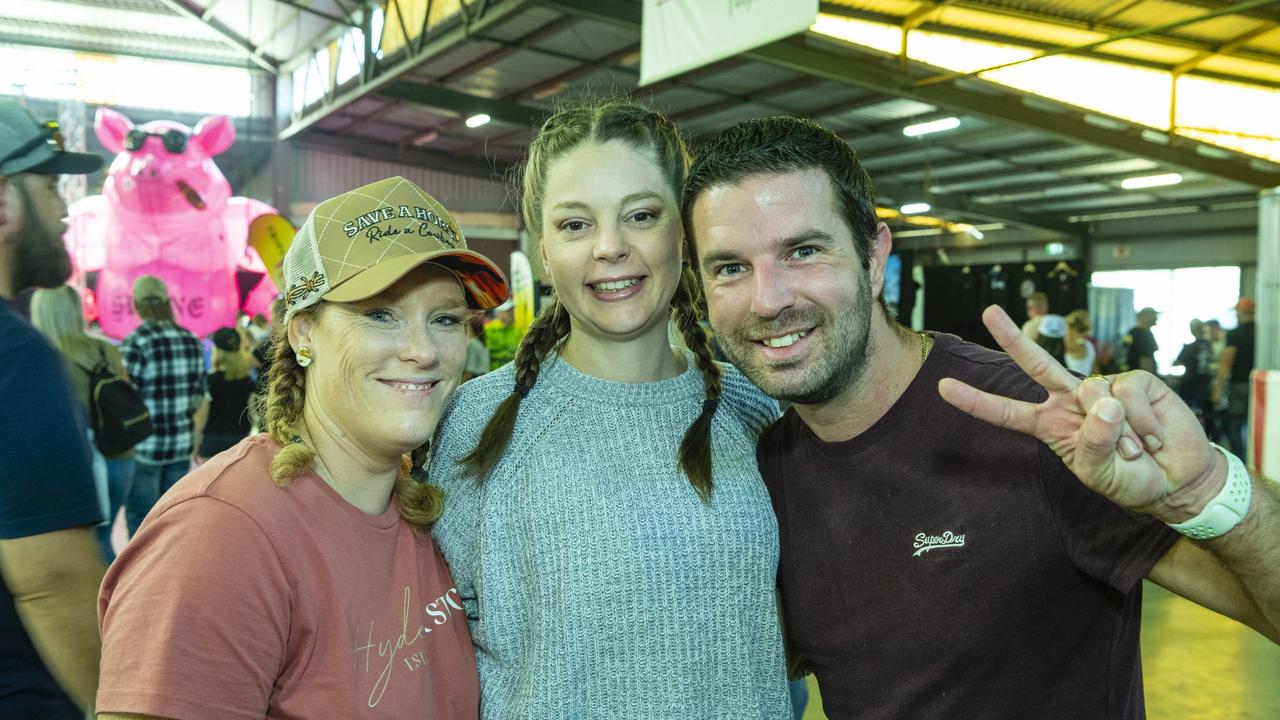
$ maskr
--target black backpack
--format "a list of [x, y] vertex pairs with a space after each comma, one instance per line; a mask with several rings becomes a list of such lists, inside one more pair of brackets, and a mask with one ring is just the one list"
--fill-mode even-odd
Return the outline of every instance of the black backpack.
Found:
[[96, 446], [107, 458], [124, 453], [152, 434], [153, 429], [148, 409], [137, 391], [130, 382], [114, 374], [104, 352], [101, 362], [93, 368], [85, 368], [89, 381], [89, 396], [90, 420]]

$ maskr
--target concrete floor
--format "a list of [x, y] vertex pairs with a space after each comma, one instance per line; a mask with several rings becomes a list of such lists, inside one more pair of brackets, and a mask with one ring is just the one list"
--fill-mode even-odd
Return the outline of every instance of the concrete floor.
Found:
[[[1147, 582], [1144, 592], [1142, 641], [1147, 720], [1275, 720], [1280, 717], [1280, 647], [1253, 631]], [[816, 683], [810, 676], [810, 701], [803, 720], [825, 720]]]

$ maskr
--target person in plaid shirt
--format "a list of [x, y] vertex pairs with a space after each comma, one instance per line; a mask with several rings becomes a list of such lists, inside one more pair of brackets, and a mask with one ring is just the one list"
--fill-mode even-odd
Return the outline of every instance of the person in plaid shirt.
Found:
[[164, 282], [156, 276], [143, 275], [136, 280], [133, 287], [135, 309], [143, 322], [121, 342], [120, 351], [128, 376], [148, 406], [154, 432], [136, 446], [136, 466], [132, 483], [126, 494], [125, 508], [129, 535], [133, 535], [156, 501], [190, 469], [190, 456], [200, 440], [194, 436], [193, 416], [205, 401], [205, 365], [201, 344], [194, 335], [176, 324]]

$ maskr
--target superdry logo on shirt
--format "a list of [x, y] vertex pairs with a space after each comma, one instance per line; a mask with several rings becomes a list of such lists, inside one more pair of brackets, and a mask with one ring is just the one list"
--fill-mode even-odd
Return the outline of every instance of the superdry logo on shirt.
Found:
[[919, 533], [915, 536], [913, 557], [918, 557], [931, 550], [941, 548], [956, 548], [965, 546], [966, 535], [947, 530], [939, 535], [929, 535], [923, 532]]

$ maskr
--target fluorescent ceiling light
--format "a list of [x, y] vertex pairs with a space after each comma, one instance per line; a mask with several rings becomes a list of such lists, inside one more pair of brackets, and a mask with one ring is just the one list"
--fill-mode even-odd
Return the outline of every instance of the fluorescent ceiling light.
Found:
[[1166, 173], [1162, 174], [1126, 178], [1120, 182], [1122, 187], [1127, 190], [1157, 187], [1179, 184], [1183, 179], [1181, 173]]
[[490, 122], [491, 118], [488, 114], [480, 113], [467, 118], [465, 122], [466, 126], [470, 128], [477, 128]]
[[1045, 245], [1045, 253], [1050, 256], [1060, 256], [1064, 254], [1066, 249], [1064, 244], [1060, 242], [1052, 242]]
[[920, 202], [903, 204], [899, 210], [904, 214], [916, 214], [929, 212], [932, 209], [930, 203]]
[[948, 117], [932, 121], [910, 125], [903, 128], [903, 134], [910, 137], [914, 137], [936, 132], [954, 129], [960, 125], [960, 120], [956, 117]]

